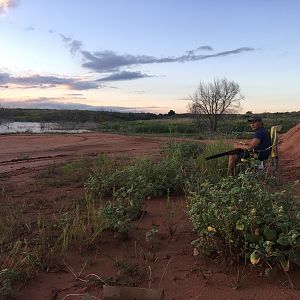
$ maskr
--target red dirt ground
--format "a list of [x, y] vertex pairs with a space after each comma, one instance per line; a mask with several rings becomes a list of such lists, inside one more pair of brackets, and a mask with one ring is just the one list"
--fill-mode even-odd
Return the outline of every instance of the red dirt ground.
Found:
[[[114, 260], [137, 263], [139, 267], [147, 272], [146, 279], [138, 285], [143, 287], [164, 288], [166, 293], [166, 299], [278, 299], [300, 299], [300, 271], [292, 271], [290, 275], [296, 289], [291, 290], [284, 275], [271, 280], [263, 276], [258, 269], [247, 270], [239, 288], [235, 290], [238, 267], [220, 260], [213, 261], [200, 255], [194, 257], [191, 243], [196, 237], [192, 230], [192, 226], [185, 213], [185, 199], [178, 197], [173, 198], [178, 228], [174, 236], [170, 236], [166, 222], [166, 199], [151, 199], [145, 202], [145, 214], [141, 220], [135, 222], [136, 229], [131, 232], [128, 240], [124, 241], [113, 237], [108, 232], [94, 248], [81, 255], [75, 248], [63, 262], [58, 258], [61, 268], [38, 274], [35, 278], [30, 280], [16, 291], [17, 299], [24, 300], [61, 299], [69, 294], [84, 294], [88, 293], [98, 299], [102, 299], [102, 287], [88, 286], [72, 274], [71, 269], [77, 275], [82, 268], [81, 278], [89, 274], [96, 274], [104, 279], [121, 275], [120, 270], [115, 265]], [[0, 172], [6, 176], [0, 176], [0, 185], [6, 196], [17, 202], [25, 202], [29, 206], [33, 203], [46, 202], [50, 206], [60, 197], [80, 197], [83, 193], [82, 189], [75, 186], [65, 186], [60, 188], [48, 187], [42, 191], [37, 191], [32, 188], [37, 173], [49, 164], [75, 160], [82, 156], [95, 156], [101, 153], [118, 156], [149, 155], [157, 158], [160, 154], [160, 146], [167, 140], [163, 138], [153, 138], [124, 136], [112, 134], [91, 133], [87, 134], [63, 135], [14, 135], [0, 136]], [[289, 140], [295, 137], [291, 132], [287, 133], [282, 140], [281, 147], [281, 158], [284, 163], [283, 171], [293, 175], [288, 180], [299, 178], [299, 128], [296, 138], [292, 144], [297, 150], [293, 151], [286, 155], [283, 149], [290, 149]], [[145, 240], [145, 233], [154, 226], [159, 230], [157, 237], [153, 241], [154, 251]], [[82, 299], [82, 296], [70, 296], [65, 299]], [[84, 264], [83, 256], [90, 262], [83, 268]], [[149, 280], [149, 265], [151, 269], [151, 280]]]
[[[300, 123], [294, 127], [281, 137], [280, 150], [280, 164], [282, 167], [284, 174], [285, 180], [290, 181], [300, 180]], [[298, 184], [297, 190], [300, 196], [300, 185]]]

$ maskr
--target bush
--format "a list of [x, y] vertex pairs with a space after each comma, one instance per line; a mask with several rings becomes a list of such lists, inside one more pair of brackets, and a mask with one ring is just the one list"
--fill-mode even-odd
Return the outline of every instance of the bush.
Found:
[[183, 142], [179, 143], [177, 142], [171, 141], [167, 143], [166, 143], [164, 147], [163, 148], [163, 153], [168, 157], [177, 157], [181, 159], [194, 159], [198, 157], [203, 151], [204, 146], [194, 142]]
[[235, 261], [246, 257], [254, 265], [264, 263], [270, 267], [278, 265], [288, 272], [291, 263], [300, 264], [300, 204], [295, 202], [290, 192], [286, 191], [276, 192], [269, 191], [267, 187], [253, 179], [251, 174], [245, 173], [236, 178], [230, 177], [224, 178], [216, 184], [206, 181], [197, 188], [189, 191], [188, 211], [194, 227], [199, 237], [194, 243], [206, 254], [228, 255]]
[[167, 146], [166, 155], [160, 162], [154, 162], [146, 158], [142, 158], [128, 164], [118, 166], [111, 160], [107, 157], [103, 156], [98, 159], [97, 166], [89, 177], [86, 183], [87, 190], [101, 199], [105, 195], [113, 196], [113, 200], [105, 204], [101, 209], [101, 214], [105, 222], [105, 228], [110, 229], [120, 234], [125, 237], [128, 233], [131, 220], [138, 218], [141, 212], [144, 199], [148, 197], [162, 196], [174, 192], [183, 192], [187, 179], [195, 169], [191, 157], [203, 150], [197, 145], [183, 143], [181, 144], [174, 143]]
[[121, 189], [128, 190], [132, 190], [140, 195], [144, 197], [149, 196], [159, 196], [166, 195], [170, 192], [183, 192], [187, 177], [195, 170], [192, 158], [193, 158], [203, 151], [199, 144], [187, 142], [189, 143], [169, 143], [163, 150], [166, 156], [160, 162], [154, 162], [147, 158], [142, 158], [124, 166], [116, 166], [108, 157], [102, 157], [98, 165], [88, 179], [86, 183], [87, 189], [100, 197], [104, 195], [113, 195], [113, 193]]

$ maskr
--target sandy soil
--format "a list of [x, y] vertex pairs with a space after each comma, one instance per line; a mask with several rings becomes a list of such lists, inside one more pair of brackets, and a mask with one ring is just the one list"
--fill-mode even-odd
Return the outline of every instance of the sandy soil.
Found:
[[[165, 199], [151, 199], [146, 201], [144, 209], [146, 213], [141, 220], [135, 222], [136, 229], [131, 232], [128, 240], [124, 241], [114, 238], [108, 233], [99, 241], [94, 249], [90, 249], [83, 255], [75, 248], [63, 262], [59, 257], [57, 264], [58, 268], [42, 273], [19, 288], [17, 292], [17, 300], [61, 299], [70, 294], [89, 294], [101, 299], [102, 295], [102, 287], [88, 286], [74, 276], [81, 271], [81, 278], [89, 274], [96, 274], [104, 279], [120, 276], [120, 269], [116, 267], [115, 261], [126, 261], [137, 265], [148, 275], [138, 286], [158, 288], [164, 288], [168, 299], [300, 299], [300, 291], [290, 289], [285, 276], [280, 276], [272, 280], [267, 279], [256, 269], [247, 269], [238, 289], [235, 289], [238, 267], [221, 260], [212, 261], [200, 255], [194, 257], [191, 243], [196, 237], [192, 230], [192, 226], [184, 212], [185, 202], [181, 197], [172, 198], [175, 204], [178, 223], [174, 236], [170, 236], [166, 219], [166, 206]], [[48, 206], [51, 214], [51, 203], [55, 206], [59, 198], [78, 197], [83, 196], [83, 189], [75, 186], [49, 187], [42, 191], [37, 191], [32, 188], [37, 173], [47, 165], [60, 162], [74, 160], [81, 156], [95, 156], [101, 153], [106, 153], [110, 155], [150, 155], [157, 158], [160, 154], [160, 147], [167, 139], [161, 138], [133, 137], [111, 134], [91, 133], [87, 134], [63, 135], [18, 135], [0, 136], [0, 160], [1, 186], [5, 191], [6, 197], [11, 197], [12, 201], [28, 203], [28, 206], [36, 204]], [[286, 162], [283, 169], [285, 173], [293, 174], [289, 180], [296, 179], [299, 174], [298, 164], [300, 160], [282, 152], [282, 161]], [[145, 240], [145, 233], [154, 226], [160, 229], [151, 249], [149, 245]], [[290, 276], [295, 286], [300, 289], [300, 271], [292, 271]], [[83, 299], [79, 296], [70, 296], [65, 299]], [[288, 137], [282, 141], [281, 149], [284, 149]], [[89, 263], [85, 265], [83, 257], [88, 258]], [[299, 138], [296, 154], [299, 153]]]

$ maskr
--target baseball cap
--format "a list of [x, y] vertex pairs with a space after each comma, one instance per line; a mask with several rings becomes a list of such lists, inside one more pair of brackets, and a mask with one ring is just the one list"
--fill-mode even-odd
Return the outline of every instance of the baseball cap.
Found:
[[257, 121], [262, 121], [262, 118], [261, 117], [257, 115], [252, 115], [254, 116], [249, 117], [248, 122], [250, 123], [259, 122]]

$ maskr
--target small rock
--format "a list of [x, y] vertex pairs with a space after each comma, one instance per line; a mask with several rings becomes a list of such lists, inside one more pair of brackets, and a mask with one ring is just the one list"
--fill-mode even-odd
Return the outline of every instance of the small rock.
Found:
[[193, 256], [199, 256], [200, 253], [198, 249], [196, 248], [194, 248], [193, 251]]

